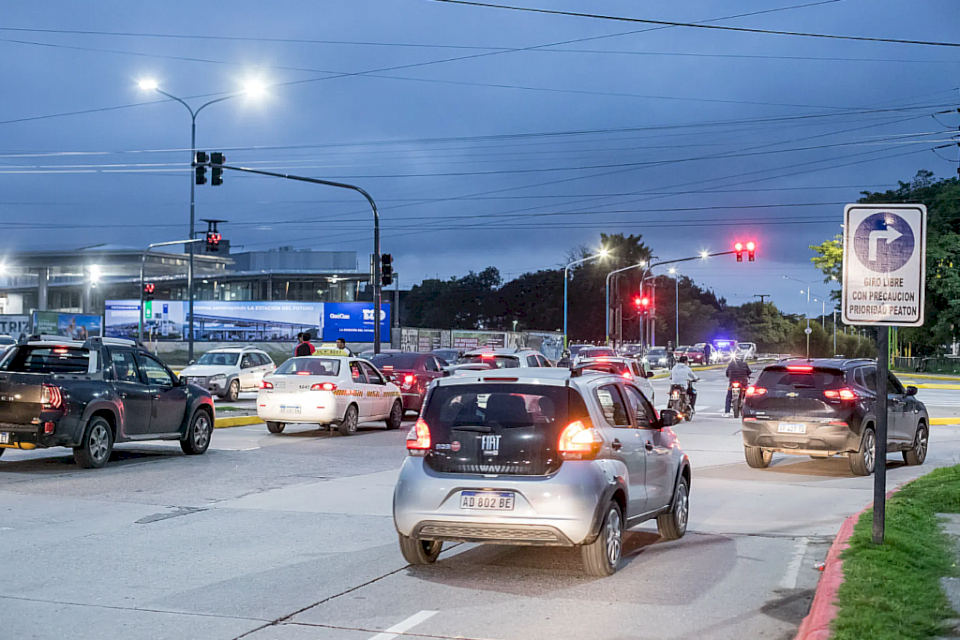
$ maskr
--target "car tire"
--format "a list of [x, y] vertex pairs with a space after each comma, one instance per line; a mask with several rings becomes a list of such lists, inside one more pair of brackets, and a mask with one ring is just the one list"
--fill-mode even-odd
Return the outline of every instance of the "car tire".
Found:
[[224, 397], [228, 402], [234, 402], [238, 400], [240, 391], [240, 385], [239, 380], [235, 380], [231, 381], [229, 385], [226, 393]]
[[760, 469], [767, 468], [772, 460], [772, 451], [763, 449], [760, 447], [753, 447], [744, 445], [744, 451], [745, 459], [749, 467]]
[[660, 536], [666, 540], [675, 540], [681, 538], [685, 533], [689, 516], [689, 486], [685, 477], [681, 476], [676, 488], [670, 511], [657, 517], [657, 525]]
[[598, 537], [592, 543], [583, 545], [581, 551], [584, 570], [589, 576], [606, 577], [614, 574], [618, 567], [622, 554], [624, 525], [621, 509], [614, 500], [608, 504]]
[[420, 540], [399, 534], [399, 544], [403, 557], [409, 564], [418, 566], [427, 565], [435, 563], [442, 550], [442, 542], [438, 541], [434, 541]]
[[286, 425], [283, 423], [268, 421], [266, 423], [268, 431], [273, 434], [277, 434], [282, 433]]
[[928, 448], [928, 431], [925, 423], [921, 422], [917, 425], [917, 430], [912, 449], [902, 452], [903, 458], [907, 465], [913, 466], [922, 465], [925, 460]]
[[76, 464], [80, 467], [85, 469], [100, 468], [109, 460], [112, 450], [114, 438], [109, 424], [105, 418], [97, 416], [90, 421], [79, 446], [73, 449], [73, 453]]
[[338, 426], [338, 429], [341, 435], [346, 436], [354, 435], [357, 431], [358, 423], [358, 410], [356, 405], [351, 404], [346, 411], [343, 419]]
[[387, 430], [395, 430], [401, 427], [404, 412], [401, 401], [396, 401], [393, 406], [389, 418], [385, 421]]
[[203, 409], [199, 409], [195, 413], [192, 418], [186, 434], [186, 438], [180, 441], [181, 448], [186, 455], [201, 455], [205, 453], [209, 447], [212, 438], [213, 422], [209, 413]]
[[876, 457], [876, 438], [874, 429], [868, 426], [864, 431], [860, 448], [856, 453], [850, 454], [849, 458], [849, 462], [851, 470], [855, 475], [862, 476], [867, 476], [873, 473], [875, 467]]

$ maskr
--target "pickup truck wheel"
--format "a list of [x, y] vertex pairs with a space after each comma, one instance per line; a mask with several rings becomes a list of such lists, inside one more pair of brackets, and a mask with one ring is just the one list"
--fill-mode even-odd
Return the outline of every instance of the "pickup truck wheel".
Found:
[[276, 434], [282, 433], [285, 427], [285, 423], [275, 422], [266, 422], [269, 433]]
[[111, 429], [106, 419], [99, 417], [94, 417], [89, 424], [79, 447], [73, 449], [74, 458], [77, 465], [83, 468], [101, 468], [109, 460], [113, 445], [113, 437]]
[[401, 401], [396, 401], [393, 406], [389, 417], [386, 421], [386, 428], [389, 430], [395, 430], [400, 428], [404, 413]]
[[438, 541], [432, 541], [420, 540], [399, 534], [399, 542], [402, 555], [407, 562], [412, 565], [426, 565], [435, 563], [442, 549], [442, 542]]
[[239, 380], [233, 380], [230, 384], [226, 393], [225, 398], [228, 401], [233, 402], [237, 401], [239, 396], [240, 390], [240, 385]]
[[354, 435], [357, 431], [358, 423], [358, 410], [356, 405], [350, 405], [347, 409], [344, 418], [338, 426], [338, 429], [341, 435], [346, 436]]
[[659, 534], [666, 540], [675, 540], [684, 536], [687, 527], [689, 512], [689, 490], [686, 478], [681, 477], [677, 485], [670, 511], [657, 517], [657, 525]]
[[211, 439], [212, 426], [209, 414], [204, 410], [200, 409], [194, 415], [187, 431], [186, 438], [180, 441], [181, 447], [185, 454], [190, 455], [199, 455], [205, 453], [209, 446]]
[[593, 576], [602, 577], [613, 575], [616, 571], [622, 555], [623, 523], [620, 507], [615, 501], [610, 501], [598, 537], [592, 543], [581, 546], [581, 552], [584, 570], [588, 574]]

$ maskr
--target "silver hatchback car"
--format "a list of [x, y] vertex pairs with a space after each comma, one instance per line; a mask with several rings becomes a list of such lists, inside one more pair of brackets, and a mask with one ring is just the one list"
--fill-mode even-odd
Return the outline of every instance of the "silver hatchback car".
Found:
[[580, 547], [586, 573], [603, 577], [615, 573], [621, 558], [624, 530], [655, 517], [661, 537], [674, 540], [684, 535], [688, 519], [691, 467], [671, 427], [679, 418], [671, 409], [658, 413], [637, 387], [621, 376], [576, 368], [572, 370], [543, 368], [481, 371], [436, 380], [428, 392], [421, 417], [407, 437], [408, 456], [395, 489], [393, 511], [403, 557], [413, 565], [436, 562], [444, 541], [521, 545]]

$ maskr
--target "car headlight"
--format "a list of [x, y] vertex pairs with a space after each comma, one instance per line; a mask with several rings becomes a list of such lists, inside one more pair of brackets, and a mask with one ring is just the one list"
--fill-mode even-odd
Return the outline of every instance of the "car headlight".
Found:
[[227, 375], [223, 374], [216, 374], [218, 375], [211, 376], [208, 380], [213, 383], [214, 382], [221, 382], [225, 381]]

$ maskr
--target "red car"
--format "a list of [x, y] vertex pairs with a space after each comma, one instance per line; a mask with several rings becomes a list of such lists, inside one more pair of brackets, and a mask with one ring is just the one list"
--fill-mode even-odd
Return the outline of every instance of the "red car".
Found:
[[433, 354], [402, 352], [386, 352], [368, 358], [401, 389], [404, 412], [411, 411], [419, 412], [422, 406], [424, 396], [429, 385], [433, 380], [448, 375], [443, 368], [445, 364]]
[[684, 352], [684, 354], [687, 358], [690, 365], [697, 364], [705, 364], [705, 356], [703, 347], [691, 347]]

